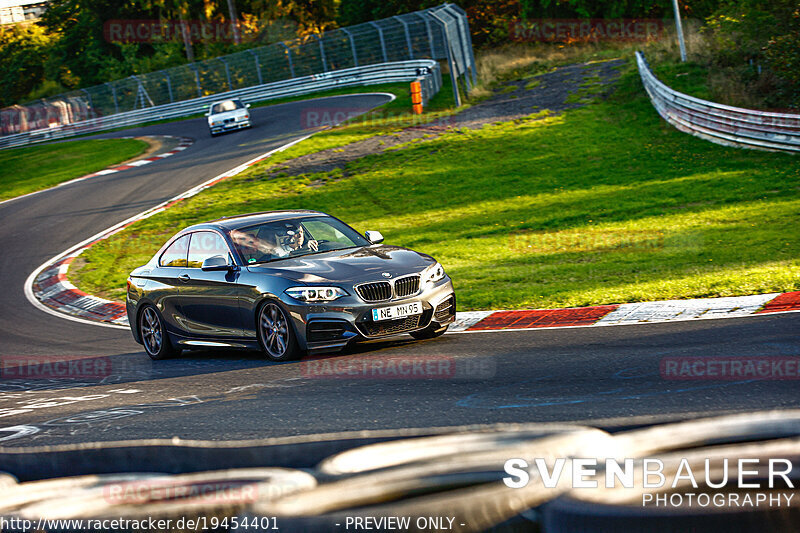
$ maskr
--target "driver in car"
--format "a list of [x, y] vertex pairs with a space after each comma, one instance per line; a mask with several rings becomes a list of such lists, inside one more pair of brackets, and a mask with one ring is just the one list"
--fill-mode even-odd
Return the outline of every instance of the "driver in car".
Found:
[[272, 225], [263, 227], [256, 232], [235, 230], [231, 232], [231, 236], [247, 262], [250, 263], [286, 257], [294, 252], [301, 251], [317, 252], [319, 248], [318, 240], [306, 239], [304, 228], [298, 224], [286, 223], [278, 226]]
[[285, 226], [284, 234], [278, 238], [279, 247], [278, 254], [282, 256], [288, 255], [297, 251], [308, 250], [314, 252], [318, 251], [319, 245], [317, 241], [313, 239], [306, 239], [304, 228], [300, 225], [295, 225], [288, 222]]

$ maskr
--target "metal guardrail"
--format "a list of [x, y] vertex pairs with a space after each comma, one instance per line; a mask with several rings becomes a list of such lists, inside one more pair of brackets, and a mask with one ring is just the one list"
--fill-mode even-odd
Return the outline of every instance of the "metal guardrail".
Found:
[[675, 91], [656, 78], [650, 69], [644, 55], [637, 51], [636, 56], [640, 76], [653, 105], [661, 117], [679, 130], [721, 145], [776, 151], [800, 152], [800, 115], [752, 110], [724, 105], [700, 99]]
[[441, 70], [438, 63], [432, 60], [414, 60], [379, 64], [328, 72], [240, 89], [174, 103], [150, 107], [72, 123], [51, 128], [0, 137], [0, 149], [65, 138], [78, 135], [140, 124], [153, 121], [183, 117], [199, 113], [212, 102], [228, 98], [239, 98], [249, 102], [256, 102], [288, 97], [301, 96], [335, 88], [387, 83], [421, 81], [423, 105], [441, 89], [442, 83]]
[[477, 77], [467, 17], [462, 9], [452, 4], [444, 4], [433, 8], [330, 31], [320, 35], [253, 48], [232, 54], [112, 81], [25, 104], [0, 109], [0, 135], [11, 135], [104, 117], [108, 120], [117, 115], [164, 105], [177, 105], [184, 101], [330, 72], [400, 61], [429, 59], [447, 61], [456, 104], [460, 105], [459, 85], [469, 90]]

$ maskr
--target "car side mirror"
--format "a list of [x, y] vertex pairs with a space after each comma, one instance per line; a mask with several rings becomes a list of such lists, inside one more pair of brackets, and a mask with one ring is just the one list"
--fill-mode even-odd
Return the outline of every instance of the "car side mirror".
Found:
[[204, 260], [201, 267], [203, 271], [228, 271], [233, 269], [232, 265], [228, 264], [228, 259], [220, 254], [215, 256], [209, 257]]
[[365, 236], [367, 240], [374, 244], [378, 244], [384, 241], [383, 235], [378, 231], [366, 231]]
[[245, 107], [249, 109], [251, 106], [250, 104], [246, 104]]

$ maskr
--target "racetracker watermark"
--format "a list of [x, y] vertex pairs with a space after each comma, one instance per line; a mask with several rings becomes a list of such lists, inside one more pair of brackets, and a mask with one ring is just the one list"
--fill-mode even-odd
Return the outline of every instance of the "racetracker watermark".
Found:
[[237, 38], [243, 42], [259, 41], [264, 42], [273, 42], [295, 38], [296, 32], [296, 22], [283, 20], [264, 22], [238, 22], [234, 25], [229, 21], [185, 20], [157, 20], [133, 19], [131, 20], [107, 20], [103, 26], [103, 35], [106, 42], [123, 43], [135, 43], [140, 42], [155, 43], [188, 40], [193, 43], [208, 42], [236, 42]]
[[512, 41], [523, 42], [578, 42], [601, 41], [644, 41], [660, 39], [664, 33], [664, 22], [658, 19], [530, 19], [522, 21], [511, 21], [509, 27], [509, 36]]
[[660, 372], [663, 379], [670, 380], [793, 380], [800, 379], [800, 357], [665, 357], [660, 360]]
[[8, 380], [13, 379], [43, 379], [48, 380], [56, 378], [83, 379], [102, 379], [110, 375], [112, 370], [112, 363], [110, 357], [100, 356], [72, 355], [60, 356], [39, 356], [5, 355], [0, 357], [0, 379]]
[[447, 380], [470, 379], [489, 379], [496, 375], [496, 364], [493, 358], [456, 358], [449, 356], [364, 356], [362, 357], [342, 357], [303, 361], [300, 365], [301, 376], [305, 378], [330, 379], [396, 379]]
[[[104, 23], [103, 30], [105, 41], [112, 42], [132, 43], [137, 42], [163, 42], [184, 39], [184, 33], [193, 42], [212, 42], [217, 41], [234, 42], [234, 25], [229, 22], [221, 21], [205, 21], [193, 20], [189, 21], [173, 20], [109, 20]], [[237, 26], [237, 30], [241, 31], [241, 27]]]
[[272, 490], [271, 498], [284, 495], [283, 487], [276, 486], [272, 487], [268, 484], [259, 485], [255, 482], [246, 483], [241, 481], [222, 480], [218, 481], [204, 481], [196, 480], [192, 482], [166, 479], [155, 479], [130, 482], [109, 484], [103, 487], [103, 497], [109, 503], [115, 505], [139, 505], [157, 501], [174, 501], [179, 500], [183, 503], [193, 503], [239, 505], [256, 502], [259, 498], [259, 492], [263, 490]]
[[433, 128], [442, 129], [452, 126], [454, 122], [450, 116], [437, 117], [434, 121], [427, 117], [409, 112], [391, 112], [379, 111], [367, 112], [369, 109], [361, 108], [329, 107], [314, 107], [301, 110], [301, 128], [306, 129], [314, 129], [330, 127], [349, 121], [365, 126], [379, 126], [396, 125], [405, 127], [427, 125]]

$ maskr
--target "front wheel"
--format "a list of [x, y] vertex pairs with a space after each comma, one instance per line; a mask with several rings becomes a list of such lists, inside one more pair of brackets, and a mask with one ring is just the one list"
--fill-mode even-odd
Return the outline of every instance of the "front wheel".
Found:
[[293, 360], [299, 358], [300, 352], [291, 325], [285, 313], [277, 303], [268, 302], [260, 308], [258, 319], [258, 336], [261, 347], [268, 359], [278, 362]]
[[154, 360], [161, 360], [179, 354], [180, 350], [174, 348], [167, 334], [162, 318], [154, 306], [147, 304], [139, 315], [139, 335], [143, 345], [149, 357]]
[[449, 326], [442, 327], [437, 324], [432, 324], [427, 327], [421, 330], [409, 333], [411, 336], [418, 340], [430, 339], [438, 337], [444, 334], [447, 330]]

